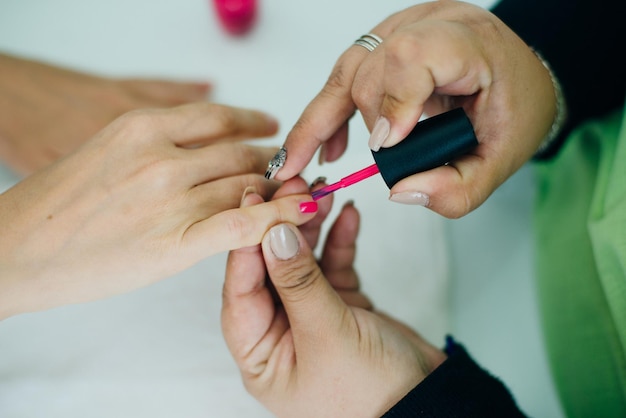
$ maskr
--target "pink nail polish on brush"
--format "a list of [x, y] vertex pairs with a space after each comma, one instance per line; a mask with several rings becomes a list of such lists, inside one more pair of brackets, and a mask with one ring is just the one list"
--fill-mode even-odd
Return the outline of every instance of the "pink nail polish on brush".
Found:
[[416, 173], [429, 170], [445, 164], [458, 157], [468, 152], [478, 145], [473, 128], [469, 119], [461, 107], [442, 114], [426, 119], [418, 124], [404, 140], [391, 148], [382, 148], [376, 152], [372, 152], [375, 163], [344, 178], [337, 182], [312, 192], [312, 198], [316, 201], [342, 188], [347, 187], [379, 173], [390, 189], [400, 180]]
[[220, 22], [224, 29], [231, 35], [242, 35], [248, 32], [254, 24], [257, 14], [257, 0], [212, 0]]

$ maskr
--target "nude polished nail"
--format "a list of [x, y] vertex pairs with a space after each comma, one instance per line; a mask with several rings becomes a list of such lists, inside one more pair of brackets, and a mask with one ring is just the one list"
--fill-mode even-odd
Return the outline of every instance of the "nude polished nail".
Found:
[[295, 256], [298, 252], [299, 248], [299, 244], [297, 236], [294, 233], [286, 224], [280, 224], [271, 228], [269, 232], [270, 240], [270, 247], [273, 253], [278, 259], [287, 260]]
[[429, 203], [429, 197], [427, 194], [420, 192], [403, 192], [399, 193], [395, 193], [390, 196], [388, 200], [398, 203], [413, 205], [418, 205], [428, 207]]
[[388, 119], [384, 117], [380, 116], [377, 120], [372, 131], [368, 142], [369, 148], [373, 151], [377, 152], [381, 147], [384, 143], [388, 136], [390, 132], [390, 123]]

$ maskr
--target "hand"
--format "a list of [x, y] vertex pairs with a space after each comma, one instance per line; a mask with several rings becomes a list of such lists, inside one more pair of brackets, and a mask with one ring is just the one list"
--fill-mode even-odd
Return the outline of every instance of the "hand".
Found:
[[[349, 204], [344, 207], [330, 231], [319, 264], [314, 260], [308, 240], [295, 226], [283, 223], [272, 227], [264, 237], [261, 245], [232, 251], [229, 255], [223, 295], [222, 326], [227, 344], [239, 367], [247, 390], [278, 417], [353, 417], [381, 416], [445, 359], [445, 355], [404, 325], [381, 313], [376, 313], [368, 299], [359, 290], [358, 278], [353, 268], [359, 216], [355, 208]], [[263, 201], [259, 196], [249, 195], [243, 203], [253, 204]], [[281, 302], [277, 305], [273, 298], [274, 290]], [[271, 280], [271, 285], [266, 279], [267, 272]]]
[[26, 175], [46, 166], [60, 157], [69, 153], [117, 117], [128, 111], [143, 107], [158, 108], [205, 100], [210, 87], [207, 83], [133, 79], [112, 79], [90, 75], [30, 60], [0, 54], [0, 113], [4, 115], [0, 120], [0, 159], [19, 174]]
[[391, 190], [391, 199], [405, 203], [422, 204], [446, 217], [455, 218], [465, 215], [483, 203], [492, 192], [532, 156], [549, 130], [556, 113], [556, 98], [549, 73], [532, 51], [522, 40], [491, 13], [477, 6], [457, 1], [438, 1], [420, 4], [393, 15], [371, 30], [384, 40], [372, 53], [357, 45], [352, 46], [339, 58], [325, 86], [305, 110], [287, 137], [285, 147], [288, 151], [287, 161], [274, 178], [285, 180], [300, 172], [311, 159], [317, 148], [321, 146], [320, 160], [333, 161], [340, 157], [346, 147], [349, 120], [358, 108], [372, 134], [369, 145], [374, 150], [396, 144], [410, 132], [423, 113], [433, 115], [462, 105], [471, 120], [480, 144], [471, 154], [455, 160], [451, 164], [412, 176], [396, 184]]
[[278, 183], [262, 178], [267, 162], [276, 149], [250, 146], [235, 142], [240, 139], [272, 135], [278, 130], [276, 121], [258, 112], [199, 102], [169, 109], [132, 111], [119, 118], [72, 154], [27, 178], [0, 196], [0, 319], [14, 314], [100, 298], [132, 290], [176, 273], [213, 254], [223, 251], [259, 243], [266, 230], [275, 224], [286, 221], [301, 225], [314, 215], [300, 212], [299, 203], [312, 200], [310, 195], [292, 195], [253, 207], [238, 209], [243, 190], [251, 186], [262, 196], [269, 198], [278, 187]]

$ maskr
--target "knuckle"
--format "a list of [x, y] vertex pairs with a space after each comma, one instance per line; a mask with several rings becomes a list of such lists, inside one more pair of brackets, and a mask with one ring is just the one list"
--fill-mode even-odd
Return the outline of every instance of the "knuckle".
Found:
[[401, 109], [402, 109], [405, 102], [403, 99], [387, 92], [385, 98], [385, 104], [386, 110], [388, 114], [394, 114]]
[[118, 118], [120, 124], [127, 129], [143, 131], [155, 125], [155, 114], [152, 110], [148, 109], [142, 109], [140, 110], [132, 110], [124, 114]]
[[351, 94], [353, 101], [357, 108], [362, 109], [370, 105], [375, 102], [372, 92], [365, 88], [359, 84], [355, 83], [352, 88]]
[[328, 78], [325, 85], [322, 90], [322, 94], [336, 95], [338, 91], [342, 91], [348, 89], [351, 85], [351, 77], [349, 71], [347, 71], [344, 61], [340, 58], [336, 65], [335, 65]]
[[224, 212], [225, 215], [221, 221], [224, 222], [225, 229], [233, 242], [245, 242], [246, 245], [251, 245], [256, 244], [258, 240], [253, 240], [254, 232], [254, 227], [253, 220], [244, 211], [233, 210], [232, 211]]
[[308, 135], [312, 135], [315, 140], [321, 143], [323, 140], [318, 134], [316, 129], [314, 121], [310, 115], [306, 111], [294, 124], [292, 129], [288, 137], [288, 139], [295, 136], [301, 135], [301, 133], [305, 133]]
[[237, 119], [232, 109], [224, 106], [216, 106], [211, 110], [214, 119], [216, 120], [218, 126], [220, 126], [223, 130], [232, 134], [236, 134], [240, 129]]
[[154, 110], [147, 109], [132, 110], [121, 115], [111, 124], [112, 128], [117, 134], [112, 137], [108, 137], [114, 142], [119, 142], [119, 145], [150, 142], [153, 137], [152, 132], [158, 131], [158, 119]]
[[315, 282], [322, 279], [322, 273], [315, 265], [309, 264], [304, 265], [301, 260], [295, 260], [286, 268], [281, 273], [282, 277], [281, 282], [277, 285], [284, 291], [280, 293], [287, 296], [291, 302], [297, 302], [306, 298], [308, 294], [312, 289]]
[[179, 167], [176, 160], [169, 158], [165, 159], [161, 159], [154, 163], [153, 164], [154, 168], [152, 169], [151, 178], [154, 178], [161, 187], [169, 189], [179, 176], [180, 172]]
[[169, 158], [159, 158], [155, 156], [151, 158], [146, 156], [146, 161], [139, 172], [139, 176], [144, 178], [144, 184], [149, 185], [153, 190], [164, 191], [170, 191], [177, 183], [177, 179], [179, 178], [180, 170], [179, 165], [176, 160]]
[[468, 189], [464, 187], [455, 195], [458, 197], [450, 199], [449, 203], [444, 205], [439, 212], [448, 219], [458, 219], [468, 214], [477, 207], [478, 207], [481, 201], [481, 197], [480, 191], [475, 188]]
[[394, 36], [385, 41], [385, 61], [390, 64], [395, 65], [401, 65], [407, 58], [407, 57], [411, 59], [418, 58], [422, 49], [419, 46], [419, 40], [417, 36], [411, 36], [407, 34], [403, 36]]
[[[255, 152], [254, 149], [249, 146], [244, 144], [239, 143], [231, 144], [234, 158], [232, 161], [236, 161], [243, 173], [260, 173], [260, 160], [259, 153]], [[267, 160], [264, 160], [264, 165], [267, 166]]]

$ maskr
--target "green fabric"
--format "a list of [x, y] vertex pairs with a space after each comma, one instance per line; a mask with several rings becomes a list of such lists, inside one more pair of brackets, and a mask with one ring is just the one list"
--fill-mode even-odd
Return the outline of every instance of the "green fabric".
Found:
[[538, 183], [538, 190], [534, 216], [538, 289], [543, 325], [552, 372], [567, 417], [626, 417], [626, 113], [623, 109], [603, 119], [589, 122], [572, 133], [554, 160], [535, 163]]

